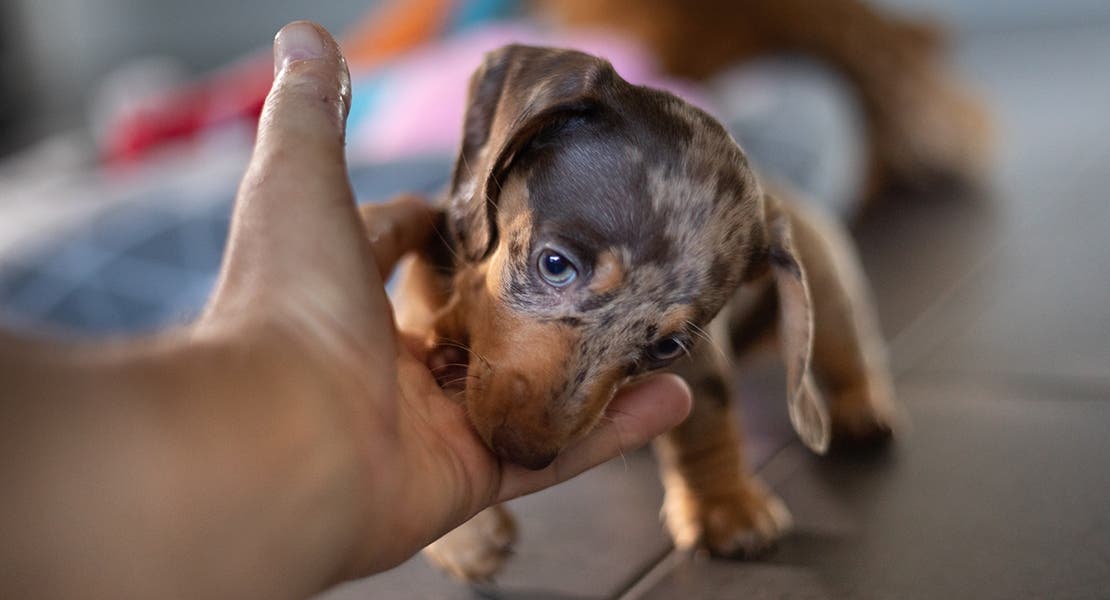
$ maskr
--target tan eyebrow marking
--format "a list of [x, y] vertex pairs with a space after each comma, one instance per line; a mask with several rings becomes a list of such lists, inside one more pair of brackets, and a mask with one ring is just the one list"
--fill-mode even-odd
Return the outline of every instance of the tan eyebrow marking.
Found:
[[598, 257], [591, 282], [588, 289], [597, 294], [602, 294], [613, 291], [624, 282], [625, 272], [624, 264], [617, 249], [609, 249], [602, 252]]
[[664, 334], [670, 334], [682, 331], [693, 316], [693, 307], [688, 305], [684, 305], [671, 308], [665, 313], [660, 323], [659, 331]]

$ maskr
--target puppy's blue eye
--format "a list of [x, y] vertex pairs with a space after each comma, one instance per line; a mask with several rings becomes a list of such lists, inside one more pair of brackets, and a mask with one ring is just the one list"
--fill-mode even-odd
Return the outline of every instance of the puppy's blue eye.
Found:
[[547, 249], [540, 254], [538, 261], [538, 270], [543, 279], [548, 283], [556, 287], [562, 287], [567, 285], [575, 279], [578, 273], [577, 269], [569, 259], [553, 250]]
[[656, 341], [649, 349], [649, 353], [652, 359], [659, 361], [667, 361], [679, 357], [685, 350], [685, 346], [677, 336], [670, 336]]

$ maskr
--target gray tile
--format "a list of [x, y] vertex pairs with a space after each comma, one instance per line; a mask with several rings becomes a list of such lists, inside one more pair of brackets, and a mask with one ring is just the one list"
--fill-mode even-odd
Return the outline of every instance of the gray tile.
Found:
[[1049, 379], [1076, 378], [1102, 385], [1110, 395], [1110, 297], [1110, 203], [1104, 194], [1110, 183], [1109, 172], [1092, 173], [1079, 185], [1063, 186], [1057, 209], [1035, 224], [1011, 236], [1011, 240], [943, 310], [950, 326], [944, 340], [923, 351], [916, 368], [942, 372], [976, 372]]
[[471, 599], [477, 597], [467, 587], [459, 584], [439, 573], [431, 570], [419, 555], [405, 563], [391, 570], [373, 577], [344, 584], [317, 596], [315, 600], [361, 600], [365, 599], [386, 600], [425, 600], [429, 599], [458, 600]]
[[791, 566], [765, 563], [752, 563], [741, 569], [721, 561], [698, 559], [684, 561], [656, 586], [639, 596], [645, 600], [664, 600], [687, 599], [710, 600], [780, 600], [786, 598], [793, 600], [823, 600], [831, 597], [818, 577], [808, 570]]
[[927, 367], [939, 373], [949, 371], [1057, 379], [1075, 377], [1110, 383], [1110, 313], [1102, 308], [1110, 303], [1110, 207], [1105, 191], [1110, 184], [1110, 123], [1104, 108], [1110, 101], [1110, 78], [1094, 77], [1085, 58], [1110, 51], [1106, 27], [1085, 29], [999, 33], [972, 38], [961, 48], [961, 62], [997, 115], [999, 128], [996, 178], [985, 199], [932, 198], [895, 200], [880, 206], [858, 229], [864, 261], [874, 283], [884, 324], [893, 341], [895, 364], [899, 370]]
[[1004, 232], [998, 220], [1005, 209], [998, 200], [984, 193], [967, 192], [929, 196], [907, 196], [882, 199], [856, 226], [853, 232], [864, 268], [870, 280], [883, 330], [888, 340], [895, 340], [914, 324], [945, 295], [960, 287], [982, 262], [1000, 245]]
[[643, 596], [650, 598], [800, 597], [881, 598], [1101, 598], [1110, 587], [1110, 471], [1105, 468], [1110, 442], [1104, 431], [1110, 419], [1110, 402], [1094, 401], [1065, 392], [1032, 392], [1014, 387], [969, 383], [934, 383], [923, 380], [902, 383], [901, 390], [915, 423], [912, 433], [882, 454], [866, 456], [813, 457], [795, 445], [767, 466], [776, 488], [795, 514], [796, 530], [767, 561], [752, 564], [679, 559]]

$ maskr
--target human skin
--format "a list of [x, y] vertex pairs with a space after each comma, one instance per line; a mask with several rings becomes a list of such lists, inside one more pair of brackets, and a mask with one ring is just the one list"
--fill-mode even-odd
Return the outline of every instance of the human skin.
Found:
[[33, 339], [0, 331], [0, 598], [300, 598], [346, 580], [393, 567], [485, 507], [553, 485], [647, 441], [680, 422], [690, 410], [690, 390], [675, 376], [653, 376], [619, 392], [599, 427], [540, 472], [499, 461], [473, 432], [462, 407], [437, 388], [418, 346], [398, 335], [382, 281], [402, 254], [420, 245], [432, 231], [430, 209], [411, 198], [358, 210], [347, 178], [343, 133], [350, 100], [349, 75], [335, 41], [318, 25], [301, 22], [285, 27], [275, 39], [275, 82], [262, 115], [255, 152], [237, 196], [228, 248], [215, 294], [197, 322], [145, 338], [78, 343]]

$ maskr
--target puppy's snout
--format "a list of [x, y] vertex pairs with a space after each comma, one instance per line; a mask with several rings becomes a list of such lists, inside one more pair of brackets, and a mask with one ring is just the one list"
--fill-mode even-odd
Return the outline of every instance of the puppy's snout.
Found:
[[557, 455], [557, 451], [546, 450], [529, 447], [524, 436], [514, 429], [503, 424], [495, 429], [492, 435], [491, 444], [494, 452], [503, 458], [529, 469], [538, 470], [545, 468], [553, 462]]

